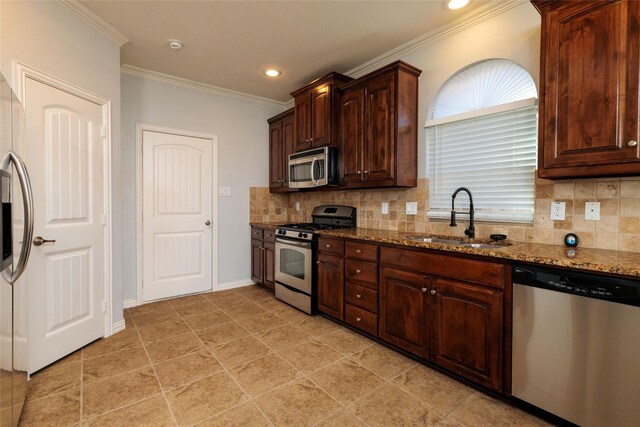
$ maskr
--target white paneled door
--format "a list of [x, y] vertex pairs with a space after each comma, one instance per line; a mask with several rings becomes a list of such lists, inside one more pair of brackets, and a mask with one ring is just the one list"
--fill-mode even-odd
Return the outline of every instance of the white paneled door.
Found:
[[34, 200], [34, 235], [50, 241], [38, 245], [35, 239], [28, 268], [29, 286], [30, 372], [36, 371], [104, 335], [105, 327], [105, 216], [104, 164], [106, 156], [104, 138], [103, 107], [94, 103], [34, 80], [26, 78], [25, 103], [27, 130], [26, 161], [32, 181]]
[[213, 141], [209, 139], [158, 131], [142, 130], [142, 155], [143, 187], [142, 191], [143, 269], [143, 300], [147, 301], [208, 290], [212, 289], [212, 249], [213, 217], [212, 213], [213, 183]]

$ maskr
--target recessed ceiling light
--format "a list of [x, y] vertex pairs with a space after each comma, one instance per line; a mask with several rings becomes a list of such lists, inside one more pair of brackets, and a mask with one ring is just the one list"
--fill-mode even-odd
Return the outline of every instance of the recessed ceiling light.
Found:
[[169, 47], [172, 49], [177, 50], [182, 48], [183, 47], [183, 43], [180, 41], [176, 39], [170, 39], [169, 42]]
[[446, 4], [449, 9], [454, 10], [460, 9], [468, 5], [469, 1], [470, 0], [447, 0]]
[[270, 77], [277, 77], [282, 73], [278, 70], [274, 69], [271, 68], [269, 69], [264, 70], [264, 74]]

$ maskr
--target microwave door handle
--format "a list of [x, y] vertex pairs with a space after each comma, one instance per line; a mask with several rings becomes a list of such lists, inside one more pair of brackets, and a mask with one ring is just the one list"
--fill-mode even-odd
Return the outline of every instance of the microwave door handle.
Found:
[[21, 252], [15, 269], [10, 272], [5, 269], [2, 273], [5, 280], [11, 284], [15, 283], [25, 270], [30, 255], [34, 224], [33, 198], [31, 184], [26, 166], [20, 157], [13, 151], [9, 151], [5, 156], [0, 164], [0, 169], [7, 171], [9, 170], [10, 162], [14, 164], [21, 188], [23, 201], [24, 219], [23, 238]]
[[316, 187], [318, 184], [319, 178], [317, 181], [315, 178], [315, 164], [317, 163], [317, 159], [318, 158], [314, 157], [311, 164], [311, 179]]

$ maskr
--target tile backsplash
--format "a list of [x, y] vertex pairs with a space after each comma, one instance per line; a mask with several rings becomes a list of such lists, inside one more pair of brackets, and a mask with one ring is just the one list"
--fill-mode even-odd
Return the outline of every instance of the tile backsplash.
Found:
[[[487, 238], [493, 233], [506, 233], [511, 241], [563, 244], [565, 234], [572, 232], [580, 236], [580, 247], [589, 247], [640, 252], [640, 177], [622, 178], [567, 180], [536, 180], [534, 224], [517, 224], [477, 222], [476, 227], [476, 237]], [[399, 189], [304, 192], [285, 194], [269, 193], [269, 188], [255, 187], [250, 188], [250, 222], [310, 222], [313, 207], [323, 204], [342, 204], [358, 208], [358, 226], [362, 227], [448, 235], [463, 235], [464, 221], [460, 221], [458, 227], [449, 227], [448, 221], [435, 220], [427, 218], [428, 202], [428, 179], [420, 178], [416, 188]], [[554, 221], [550, 219], [551, 201], [561, 201], [566, 203], [565, 221]], [[585, 202], [600, 202], [600, 221], [584, 220]], [[405, 202], [417, 202], [417, 215], [405, 215]], [[389, 203], [389, 213], [382, 215], [381, 202]], [[296, 203], [301, 207], [296, 212]]]

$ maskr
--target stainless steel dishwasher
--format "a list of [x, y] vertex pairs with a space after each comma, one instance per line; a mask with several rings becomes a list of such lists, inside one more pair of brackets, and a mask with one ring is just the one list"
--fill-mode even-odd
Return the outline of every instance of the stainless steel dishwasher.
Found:
[[512, 394], [516, 397], [574, 423], [584, 426], [640, 426], [640, 281], [619, 279], [601, 275], [579, 273], [551, 268], [523, 265], [513, 265], [513, 313]]

